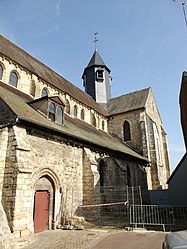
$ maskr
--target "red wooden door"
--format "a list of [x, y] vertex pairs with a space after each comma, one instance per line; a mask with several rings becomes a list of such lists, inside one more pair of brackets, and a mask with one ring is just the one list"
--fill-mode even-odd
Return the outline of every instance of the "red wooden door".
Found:
[[35, 197], [34, 214], [34, 231], [35, 233], [40, 232], [46, 230], [48, 230], [49, 216], [49, 195], [47, 191], [39, 191], [35, 193]]

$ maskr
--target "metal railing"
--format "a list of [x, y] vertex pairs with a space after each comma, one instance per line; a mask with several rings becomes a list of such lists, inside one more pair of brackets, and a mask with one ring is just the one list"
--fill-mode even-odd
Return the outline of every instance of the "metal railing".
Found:
[[187, 207], [178, 206], [158, 205], [132, 205], [130, 208], [130, 224], [136, 227], [139, 225], [146, 226], [151, 225], [153, 226], [160, 225], [162, 226], [164, 231], [166, 226], [169, 226], [173, 228], [179, 226], [183, 226], [183, 227], [187, 226]]

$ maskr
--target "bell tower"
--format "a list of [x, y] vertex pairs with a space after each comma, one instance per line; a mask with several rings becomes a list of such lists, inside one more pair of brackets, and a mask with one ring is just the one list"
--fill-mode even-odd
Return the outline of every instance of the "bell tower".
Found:
[[97, 33], [95, 33], [95, 41], [94, 39], [95, 45], [95, 50], [87, 66], [84, 70], [82, 77], [83, 81], [83, 84], [85, 88], [85, 92], [91, 96], [97, 103], [103, 104], [105, 105], [111, 97], [111, 81], [112, 79], [110, 75], [110, 70], [105, 64], [98, 52], [97, 49], [96, 45], [97, 41], [97, 36], [96, 38]]

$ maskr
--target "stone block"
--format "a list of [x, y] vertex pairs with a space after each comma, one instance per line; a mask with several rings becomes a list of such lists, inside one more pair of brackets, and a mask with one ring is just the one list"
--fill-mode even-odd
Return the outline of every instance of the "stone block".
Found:
[[14, 231], [12, 235], [13, 240], [16, 239], [20, 238], [21, 236], [21, 235], [20, 231]]
[[27, 229], [23, 229], [25, 230], [21, 230], [21, 237], [29, 237], [29, 236], [31, 233], [31, 231]]

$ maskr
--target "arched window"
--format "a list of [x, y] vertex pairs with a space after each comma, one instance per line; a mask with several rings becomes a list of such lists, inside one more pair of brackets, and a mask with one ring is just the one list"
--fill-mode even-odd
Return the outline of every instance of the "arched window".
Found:
[[9, 83], [11, 86], [16, 87], [17, 87], [18, 77], [16, 73], [15, 72], [11, 72], [10, 74]]
[[105, 123], [103, 119], [102, 124], [102, 130], [106, 129], [105, 128]]
[[0, 80], [2, 80], [3, 72], [3, 68], [0, 64]]
[[57, 112], [57, 123], [62, 125], [63, 123], [63, 111], [61, 107], [59, 106], [58, 105]]
[[74, 109], [74, 117], [77, 117], [77, 106], [75, 104]]
[[96, 118], [94, 114], [92, 112], [91, 114], [91, 124], [96, 127]]
[[48, 116], [51, 121], [55, 121], [55, 105], [52, 103], [50, 103], [49, 108], [49, 115]]
[[48, 94], [47, 90], [45, 89], [47, 88], [43, 88], [42, 92], [41, 97], [47, 96]]
[[35, 81], [32, 79], [30, 82], [30, 94], [34, 97], [35, 97], [36, 87]]
[[124, 141], [131, 141], [131, 138], [130, 125], [128, 121], [125, 121], [123, 125], [123, 129]]
[[84, 120], [85, 116], [83, 108], [81, 111], [81, 119]]
[[66, 113], [70, 114], [70, 105], [68, 99], [65, 99], [65, 109]]

